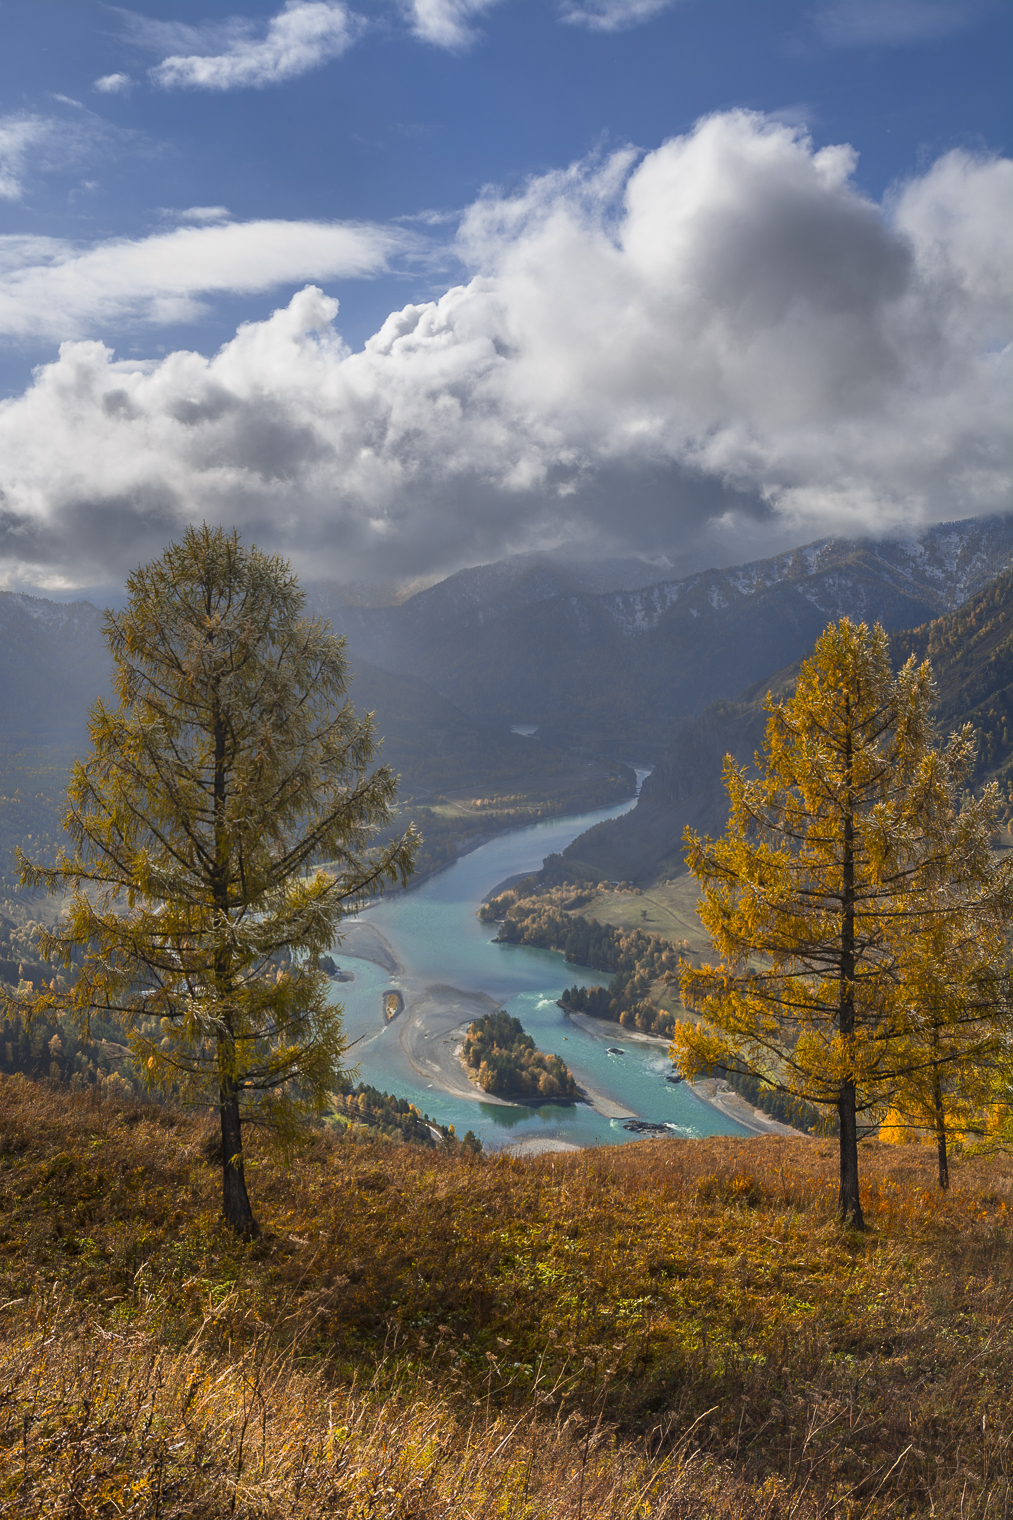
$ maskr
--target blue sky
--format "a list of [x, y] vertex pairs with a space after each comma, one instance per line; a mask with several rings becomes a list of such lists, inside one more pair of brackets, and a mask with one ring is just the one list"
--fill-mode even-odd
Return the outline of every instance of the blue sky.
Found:
[[[0, 570], [7, 584], [70, 586], [114, 578], [190, 516], [225, 517], [332, 573], [428, 574], [514, 550], [559, 544], [663, 555], [693, 541], [714, 558], [828, 531], [875, 531], [1001, 508], [1007, 500], [1002, 261], [1008, 247], [1010, 6], [985, 0], [699, 0], [419, 1], [385, 6], [310, 0], [101, 5], [88, 0], [6, 0], [0, 7], [0, 228], [1, 432], [18, 441], [0, 471], [6, 503]], [[413, 312], [369, 354], [362, 346], [406, 305]], [[651, 344], [669, 321], [671, 369]]]

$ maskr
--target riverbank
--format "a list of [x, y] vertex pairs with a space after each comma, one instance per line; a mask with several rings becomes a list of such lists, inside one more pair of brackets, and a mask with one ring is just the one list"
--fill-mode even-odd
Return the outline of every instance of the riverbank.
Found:
[[[348, 925], [341, 946], [348, 953], [375, 964], [402, 980], [404, 1011], [399, 1018], [398, 1042], [411, 1068], [426, 1086], [471, 1103], [507, 1108], [536, 1106], [519, 1100], [507, 1100], [478, 1089], [465, 1070], [462, 1053], [465, 1035], [470, 1022], [499, 1010], [499, 1002], [482, 991], [469, 991], [446, 984], [419, 985], [406, 974], [393, 946], [373, 925], [358, 920]], [[726, 1085], [711, 1078], [686, 1084], [698, 1100], [752, 1134], [803, 1138], [799, 1131], [770, 1118]], [[618, 1041], [651, 1046], [667, 1054], [669, 1041], [573, 1011], [567, 1014], [572, 1023], [599, 1040], [612, 1036]], [[584, 1079], [579, 1082], [583, 1102], [606, 1120], [630, 1120], [642, 1116], [600, 1091]], [[535, 1137], [504, 1148], [516, 1155], [536, 1155], [544, 1151], [582, 1149], [573, 1142]]]
[[[716, 1106], [701, 1102], [686, 1084], [666, 1084], [665, 1039], [627, 1040], [628, 1031], [571, 1021], [557, 1006], [567, 980], [589, 980], [591, 970], [581, 962], [566, 964], [551, 949], [498, 943], [475, 911], [494, 883], [538, 869], [544, 856], [559, 852], [575, 834], [619, 810], [607, 809], [600, 814], [522, 828], [489, 841], [414, 891], [376, 902], [357, 924], [344, 924], [348, 969], [355, 969], [356, 983], [332, 993], [344, 1006], [350, 1060], [358, 1060], [360, 1079], [382, 1091], [397, 1092], [441, 1124], [474, 1130], [487, 1148], [496, 1149], [531, 1139], [559, 1141], [580, 1147], [624, 1146], [635, 1139], [621, 1124], [630, 1119], [671, 1126], [673, 1133], [689, 1137], [717, 1134], [743, 1136], [753, 1131]], [[557, 1055], [573, 1074], [585, 1101], [565, 1105], [495, 1102], [467, 1081], [456, 1055], [472, 1020], [500, 1008], [519, 1020], [540, 1051]], [[394, 988], [403, 992], [406, 1010], [391, 1024], [381, 1023], [381, 994]], [[624, 1059], [606, 1053], [613, 1038], [628, 1051]]]
[[[469, 991], [444, 984], [420, 986], [407, 977], [390, 943], [372, 925], [355, 925], [364, 932], [356, 937], [354, 953], [403, 979], [405, 1011], [399, 1019], [399, 1045], [416, 1075], [429, 1087], [470, 1103], [508, 1108], [537, 1106], [520, 1100], [506, 1100], [477, 1088], [466, 1072], [463, 1061], [463, 1042], [470, 1022], [499, 1010], [498, 1001], [481, 991]], [[698, 1100], [752, 1134], [804, 1138], [801, 1133], [756, 1109], [726, 1084], [710, 1078], [686, 1084]], [[570, 1021], [598, 1040], [612, 1036], [625, 1042], [651, 1046], [667, 1054], [669, 1041], [571, 1011]], [[629, 1120], [642, 1116], [603, 1093], [583, 1078], [579, 1083], [583, 1102], [606, 1120]], [[515, 1154], [539, 1154], [543, 1151], [582, 1149], [573, 1142], [536, 1137], [504, 1148]]]
[[343, 926], [334, 947], [336, 953], [349, 955], [376, 964], [393, 976], [400, 976], [404, 969], [390, 943], [374, 925], [361, 919], [348, 920]]
[[[725, 1082], [715, 1079], [702, 1079], [686, 1084], [698, 1099], [745, 1128], [753, 1135], [774, 1135], [797, 1138], [809, 1138], [800, 1131], [773, 1119], [752, 1105]], [[667, 1053], [671, 1044], [668, 1040], [626, 1028], [606, 1020], [596, 1019], [587, 1014], [570, 1010], [567, 1014], [573, 1023], [600, 1038], [604, 1038], [607, 1031], [615, 1031], [616, 1041], [641, 1043], [661, 1049]]]
[[[473, 1020], [498, 1011], [498, 1002], [482, 992], [467, 992], [451, 986], [431, 986], [408, 995], [406, 1016], [400, 1038], [400, 1044], [413, 1068], [419, 1075], [451, 1095], [477, 1103], [510, 1108], [552, 1106], [500, 1098], [479, 1089], [466, 1073], [463, 1061], [463, 1045], [467, 1028]], [[635, 1113], [597, 1090], [584, 1080], [579, 1083], [583, 1101], [597, 1113], [608, 1120], [636, 1118]]]
[[803, 1132], [772, 1118], [751, 1104], [725, 1082], [708, 1077], [689, 1084], [695, 1095], [715, 1109], [748, 1129], [755, 1135], [773, 1135], [807, 1140], [812, 1138]]
[[[465, 1072], [462, 1057], [465, 1034], [471, 1022], [499, 1010], [499, 1002], [481, 991], [469, 991], [445, 984], [420, 985], [407, 975], [391, 943], [373, 925], [359, 920], [348, 925], [341, 943], [346, 952], [373, 963], [401, 979], [406, 1011], [399, 1018], [399, 1045], [416, 1075], [428, 1086], [437, 1087], [448, 1095], [476, 1103], [509, 1108], [533, 1106], [522, 1102], [506, 1100], [476, 1088]], [[621, 1120], [637, 1118], [636, 1112], [606, 1096], [583, 1079], [580, 1084], [584, 1102], [603, 1118]], [[567, 1142], [563, 1148], [581, 1149]]]

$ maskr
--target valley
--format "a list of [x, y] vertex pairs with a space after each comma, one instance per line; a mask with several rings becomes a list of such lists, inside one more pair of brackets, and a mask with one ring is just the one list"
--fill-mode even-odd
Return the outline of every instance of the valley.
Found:
[[[753, 579], [773, 590], [777, 618], [718, 607], [703, 644], [663, 628], [673, 689], [647, 721], [635, 721], [657, 692], [633, 642], [598, 670], [595, 699], [583, 702], [599, 653], [592, 620], [579, 661], [558, 641], [558, 702], [542, 722], [536, 669], [524, 704], [471, 711], [463, 677], [451, 697], [425, 677], [352, 655], [352, 700], [374, 714], [383, 757], [402, 776], [393, 832], [414, 821], [424, 837], [408, 889], [376, 897], [330, 949], [329, 1007], [340, 1004], [348, 1065], [324, 1115], [284, 1158], [254, 1131], [247, 1142], [261, 1233], [243, 1242], [219, 1222], [213, 1193], [222, 1137], [202, 1115], [150, 1097], [116, 1020], [96, 1017], [86, 1035], [55, 1016], [26, 1030], [10, 1002], [0, 1041], [0, 1270], [5, 1292], [0, 1362], [23, 1432], [18, 1480], [95, 1510], [92, 1453], [102, 1450], [102, 1498], [153, 1516], [142, 1486], [253, 1517], [260, 1502], [234, 1416], [258, 1390], [258, 1449], [290, 1514], [318, 1514], [308, 1483], [351, 1505], [379, 1482], [414, 1483], [423, 1442], [431, 1513], [457, 1517], [461, 1485], [510, 1509], [521, 1479], [555, 1514], [563, 1481], [576, 1517], [593, 1491], [609, 1513], [643, 1515], [629, 1478], [683, 1514], [776, 1515], [771, 1496], [818, 1520], [874, 1475], [886, 1497], [870, 1517], [962, 1504], [969, 1482], [998, 1493], [1008, 1437], [975, 1400], [1000, 1408], [1011, 1353], [1002, 1284], [1008, 1276], [1010, 1168], [1002, 1158], [954, 1152], [952, 1191], [934, 1189], [931, 1147], [860, 1140], [866, 1231], [843, 1232], [834, 1206], [836, 1140], [806, 1103], [718, 1065], [691, 1081], [674, 1079], [668, 1037], [679, 1016], [678, 959], [697, 966], [711, 948], [682, 859], [682, 828], [723, 828], [722, 756], [747, 764], [764, 733], [763, 698], [792, 692], [808, 623], [784, 619], [799, 585], [784, 586], [774, 569]], [[975, 786], [994, 779], [1010, 798], [1013, 571], [980, 581], [975, 557], [954, 555], [913, 593], [908, 554], [890, 657], [932, 658], [943, 730], [970, 721], [980, 740]], [[105, 668], [89, 643], [95, 620], [44, 620], [47, 644], [24, 644], [21, 676], [52, 725], [11, 731], [1, 755], [0, 846], [6, 846], [0, 921], [0, 978], [22, 996], [49, 983], [34, 935], [60, 908], [18, 888], [11, 847], [52, 856], [69, 765], [84, 743], [81, 706], [63, 708], [51, 672], [62, 627], [93, 684]], [[736, 681], [746, 658], [767, 673], [698, 709], [693, 661], [713, 680]], [[69, 1390], [100, 1377], [86, 1459]], [[149, 1431], [133, 1406], [155, 1367], [160, 1414]], [[674, 1442], [647, 1450], [641, 1432], [663, 1406]], [[604, 1435], [585, 1486], [590, 1409]], [[462, 656], [486, 657], [464, 620], [454, 634]], [[549, 613], [525, 637], [553, 638]], [[977, 539], [1009, 555], [991, 527]]]
[[[544, 642], [545, 618], [587, 612], [578, 662], [597, 665], [602, 653], [598, 615], [609, 606], [613, 638], [622, 637], [624, 702], [650, 711], [652, 686], [643, 687], [643, 634], [663, 634], [673, 651], [658, 666], [673, 677], [667, 703], [692, 702], [679, 682], [696, 668], [695, 626], [708, 619], [709, 660], [724, 659], [718, 680], [733, 680], [746, 641], [750, 659], [769, 662], [805, 630], [792, 618], [770, 639], [766, 598], [802, 598], [818, 618], [829, 586], [840, 599], [858, 594], [913, 616], [960, 602], [956, 610], [892, 635], [895, 660], [930, 655], [938, 675], [941, 723], [974, 722], [980, 742], [979, 780], [998, 778], [1009, 795], [1013, 693], [1013, 571], [983, 582], [986, 570], [1013, 550], [1013, 517], [931, 529], [920, 543], [868, 545], [831, 541], [767, 562], [611, 594], [539, 559], [461, 573], [390, 608], [348, 608], [331, 589], [332, 613], [352, 640], [363, 639], [403, 669], [386, 669], [352, 650], [350, 695], [359, 708], [374, 712], [381, 758], [401, 775], [397, 829], [413, 821], [423, 837], [409, 896], [497, 838], [505, 843], [466, 903], [453, 886], [459, 917], [415, 992], [438, 1017], [428, 986], [468, 985], [476, 970], [460, 953], [462, 924], [491, 886], [527, 870], [550, 895], [554, 883], [578, 885], [581, 917], [698, 958], [708, 943], [695, 912], [695, 885], [684, 873], [681, 838], [685, 825], [717, 833], [725, 815], [719, 769], [726, 751], [747, 765], [763, 736], [763, 698], [791, 690], [796, 663], [774, 670], [732, 700], [721, 698], [696, 715], [683, 706], [674, 737], [630, 804], [638, 782], [629, 760], [638, 731], [618, 705], [604, 730], [592, 719], [576, 738], [573, 645], [550, 640], [558, 676], [570, 684], [546, 723], [538, 723], [539, 666], [525, 665], [524, 642], [512, 654], [527, 685], [505, 718], [465, 710], [412, 670], [397, 627], [411, 631], [416, 660], [433, 659], [450, 639], [495, 691], [483, 628], [508, 638], [515, 619]], [[8, 710], [31, 688], [32, 743], [15, 726], [0, 735], [0, 861], [10, 934], [43, 913], [19, 892], [12, 846], [20, 843], [38, 858], [51, 858], [59, 840], [59, 816], [71, 759], [82, 748], [86, 692], [101, 693], [107, 672], [97, 610], [0, 593], [0, 617], [16, 655], [7, 669]], [[671, 984], [648, 974], [635, 983], [645, 1029], [679, 1004]], [[409, 1064], [370, 1057], [363, 1070], [380, 1091], [400, 1081], [405, 1092], [426, 1096]], [[559, 843], [514, 850], [510, 840], [537, 839], [550, 820], [567, 820], [604, 808], [590, 828], [566, 823]], [[129, 1065], [112, 1041], [89, 1064], [102, 1080], [131, 1084]], [[22, 947], [3, 974], [39, 986], [48, 972]], [[366, 960], [356, 988], [339, 989], [356, 1029], [358, 994], [373, 982]], [[620, 1087], [608, 1101], [642, 1113], [647, 1093]], [[599, 696], [611, 692], [608, 658], [598, 672]], [[581, 975], [587, 986], [610, 980], [592, 967]], [[26, 1049], [17, 1060], [25, 1071], [40, 1064]], [[595, 1075], [596, 1090], [609, 1091], [607, 1067]], [[648, 750], [662, 730], [638, 730]], [[381, 903], [367, 917], [378, 924], [389, 910]], [[74, 702], [59, 683], [71, 671]], [[479, 986], [499, 997], [494, 979]]]

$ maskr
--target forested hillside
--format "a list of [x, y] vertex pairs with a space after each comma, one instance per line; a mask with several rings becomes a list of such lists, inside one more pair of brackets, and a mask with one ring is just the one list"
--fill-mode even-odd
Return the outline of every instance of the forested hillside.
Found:
[[[358, 711], [372, 711], [381, 745], [377, 757], [402, 777], [400, 796], [427, 837], [418, 868], [424, 872], [452, 860], [463, 843], [499, 828], [605, 805], [632, 794], [636, 778], [628, 767], [512, 732], [504, 722], [470, 718], [420, 678], [399, 676], [359, 659], [350, 662], [349, 694]], [[61, 817], [70, 766], [88, 747], [86, 724], [89, 706], [99, 697], [110, 697], [108, 654], [102, 634], [102, 614], [88, 603], [62, 604], [0, 592], [0, 820], [0, 897], [19, 890], [14, 847], [20, 844], [33, 859], [48, 864], [62, 838]], [[467, 793], [463, 806], [448, 805], [448, 797]]]
[[898, 665], [912, 653], [919, 660], [929, 658], [936, 676], [940, 697], [937, 718], [944, 734], [967, 722], [973, 723], [978, 739], [977, 781], [996, 780], [1013, 808], [1013, 571], [1007, 571], [957, 611], [910, 632], [899, 631], [891, 636], [891, 647]]
[[[576, 839], [564, 852], [565, 870], [572, 881], [627, 878], [643, 882], [684, 870], [681, 840], [684, 827], [715, 835], [724, 827], [726, 804], [721, 778], [724, 756], [730, 752], [738, 764], [749, 764], [763, 739], [766, 722], [762, 706], [768, 690], [779, 696], [793, 685], [797, 661], [754, 684], [733, 701], [713, 702], [699, 717], [684, 724], [651, 775], [644, 782], [636, 809], [620, 818], [603, 823]], [[891, 654], [898, 667], [911, 655], [931, 660], [939, 691], [937, 722], [944, 735], [971, 721], [979, 738], [978, 783], [996, 778], [1013, 806], [1013, 571], [1006, 570], [954, 612], [911, 630], [891, 633]]]
[[110, 664], [102, 633], [102, 613], [88, 601], [61, 603], [11, 592], [0, 593], [0, 743], [17, 749], [55, 741], [76, 742], [83, 736], [89, 706], [99, 695], [109, 695]]
[[18, 890], [18, 875], [13, 849], [19, 845], [32, 857], [49, 865], [62, 838], [61, 815], [75, 747], [67, 743], [55, 743], [24, 748], [0, 744], [0, 898]]

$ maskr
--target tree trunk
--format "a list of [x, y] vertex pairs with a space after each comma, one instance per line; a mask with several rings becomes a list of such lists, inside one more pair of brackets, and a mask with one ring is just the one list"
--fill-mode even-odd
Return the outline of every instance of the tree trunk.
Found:
[[838, 1214], [842, 1222], [856, 1229], [864, 1229], [864, 1219], [860, 1201], [857, 1144], [857, 1118], [855, 1085], [851, 1080], [846, 1080], [841, 1083], [838, 1105], [840, 1145], [840, 1177]]
[[[236, 1077], [234, 1033], [230, 1014], [223, 1018], [224, 1031], [218, 1040], [218, 1064], [223, 1176], [223, 1216], [232, 1229], [243, 1238], [259, 1233], [246, 1189], [238, 1082]], [[224, 822], [226, 801], [226, 727], [219, 710], [216, 690], [214, 699], [215, 768], [214, 777], [214, 799], [216, 856], [212, 884], [215, 906], [227, 922], [229, 915], [228, 880], [228, 844]], [[228, 953], [221, 951], [216, 957], [215, 978], [218, 995], [227, 999], [232, 983]]]
[[[842, 908], [840, 959], [840, 993], [838, 1023], [845, 1050], [849, 1055], [855, 1028], [855, 896], [853, 766], [853, 745], [850, 727], [851, 703], [847, 696], [846, 708], [849, 724], [845, 744], [845, 768], [846, 794], [843, 815]], [[856, 1229], [865, 1228], [860, 1201], [857, 1148], [857, 1120], [856, 1089], [853, 1077], [849, 1075], [840, 1084], [838, 1103], [840, 1150], [839, 1216], [843, 1222]]]
[[940, 1079], [937, 1067], [934, 1075], [933, 1088], [934, 1122], [937, 1143], [938, 1165], [938, 1182], [940, 1190], [949, 1190], [947, 1135], [945, 1113]]
[[220, 1087], [220, 1108], [222, 1143], [223, 1189], [223, 1216], [232, 1229], [241, 1236], [248, 1237], [258, 1234], [258, 1227], [252, 1213], [245, 1180], [238, 1086], [234, 1079], [227, 1076], [222, 1079]]

